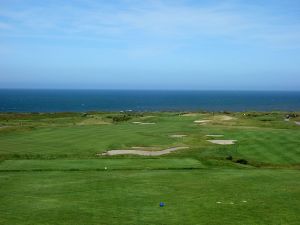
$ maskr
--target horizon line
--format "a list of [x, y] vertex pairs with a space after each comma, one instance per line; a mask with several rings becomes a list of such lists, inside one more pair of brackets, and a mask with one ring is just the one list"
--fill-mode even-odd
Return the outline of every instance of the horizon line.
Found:
[[276, 89], [272, 90], [256, 89], [134, 89], [136, 88], [128, 89], [108, 88], [1, 88], [0, 86], [0, 90], [38, 90], [42, 91], [44, 90], [46, 91], [53, 90], [76, 91], [224, 91], [251, 92], [300, 92], [300, 90], [290, 90]]

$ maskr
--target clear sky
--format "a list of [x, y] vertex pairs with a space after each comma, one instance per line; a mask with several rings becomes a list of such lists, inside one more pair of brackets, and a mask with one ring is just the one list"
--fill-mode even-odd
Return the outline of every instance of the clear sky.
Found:
[[0, 0], [0, 88], [61, 88], [126, 89], [187, 89], [210, 90], [300, 90], [300, 0], [161, 0], [16, 0]]

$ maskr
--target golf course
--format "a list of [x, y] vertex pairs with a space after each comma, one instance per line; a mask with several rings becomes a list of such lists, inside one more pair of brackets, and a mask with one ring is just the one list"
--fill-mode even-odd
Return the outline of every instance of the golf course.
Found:
[[0, 225], [161, 225], [296, 225], [300, 223], [300, 113], [273, 112], [145, 112], [122, 111], [117, 112], [57, 113], [0, 113]]

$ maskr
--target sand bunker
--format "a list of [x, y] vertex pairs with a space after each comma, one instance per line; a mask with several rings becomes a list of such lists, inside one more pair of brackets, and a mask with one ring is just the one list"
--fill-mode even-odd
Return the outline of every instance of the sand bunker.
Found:
[[155, 151], [137, 150], [111, 150], [101, 154], [102, 155], [106, 155], [110, 156], [115, 155], [126, 155], [130, 154], [146, 156], [158, 156], [171, 153], [172, 152], [178, 150], [180, 150], [190, 148], [188, 147], [174, 147], [159, 151]]
[[183, 116], [190, 117], [194, 116], [198, 116], [200, 114], [196, 113], [187, 113], [180, 115]]
[[300, 125], [300, 122], [295, 122], [296, 125]]
[[207, 140], [210, 142], [215, 144], [224, 145], [229, 145], [236, 144], [234, 143], [238, 140]]
[[133, 149], [144, 150], [151, 151], [155, 151], [160, 149], [157, 147], [150, 147], [138, 146], [134, 146], [130, 148]]
[[157, 123], [149, 122], [132, 122], [133, 124], [146, 125], [152, 125]]
[[225, 135], [213, 134], [208, 134], [210, 135], [206, 135], [206, 137], [223, 137]]
[[223, 116], [220, 116], [220, 119], [224, 121], [228, 121], [234, 119], [233, 117], [225, 115], [221, 115]]
[[210, 120], [195, 120], [194, 123], [206, 123], [212, 121]]
[[172, 135], [169, 135], [169, 137], [174, 138], [180, 138], [185, 137], [188, 135], [180, 134], [176, 134]]

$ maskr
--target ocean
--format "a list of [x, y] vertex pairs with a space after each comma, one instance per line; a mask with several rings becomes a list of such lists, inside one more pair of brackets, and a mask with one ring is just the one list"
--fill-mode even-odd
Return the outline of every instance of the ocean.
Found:
[[212, 111], [231, 111], [235, 112], [240, 111], [300, 111], [300, 92], [266, 91], [180, 91], [120, 90], [26, 90], [0, 89], [0, 112], [75, 112], [98, 111], [123, 111], [127, 110], [140, 111], [195, 111], [199, 110]]

